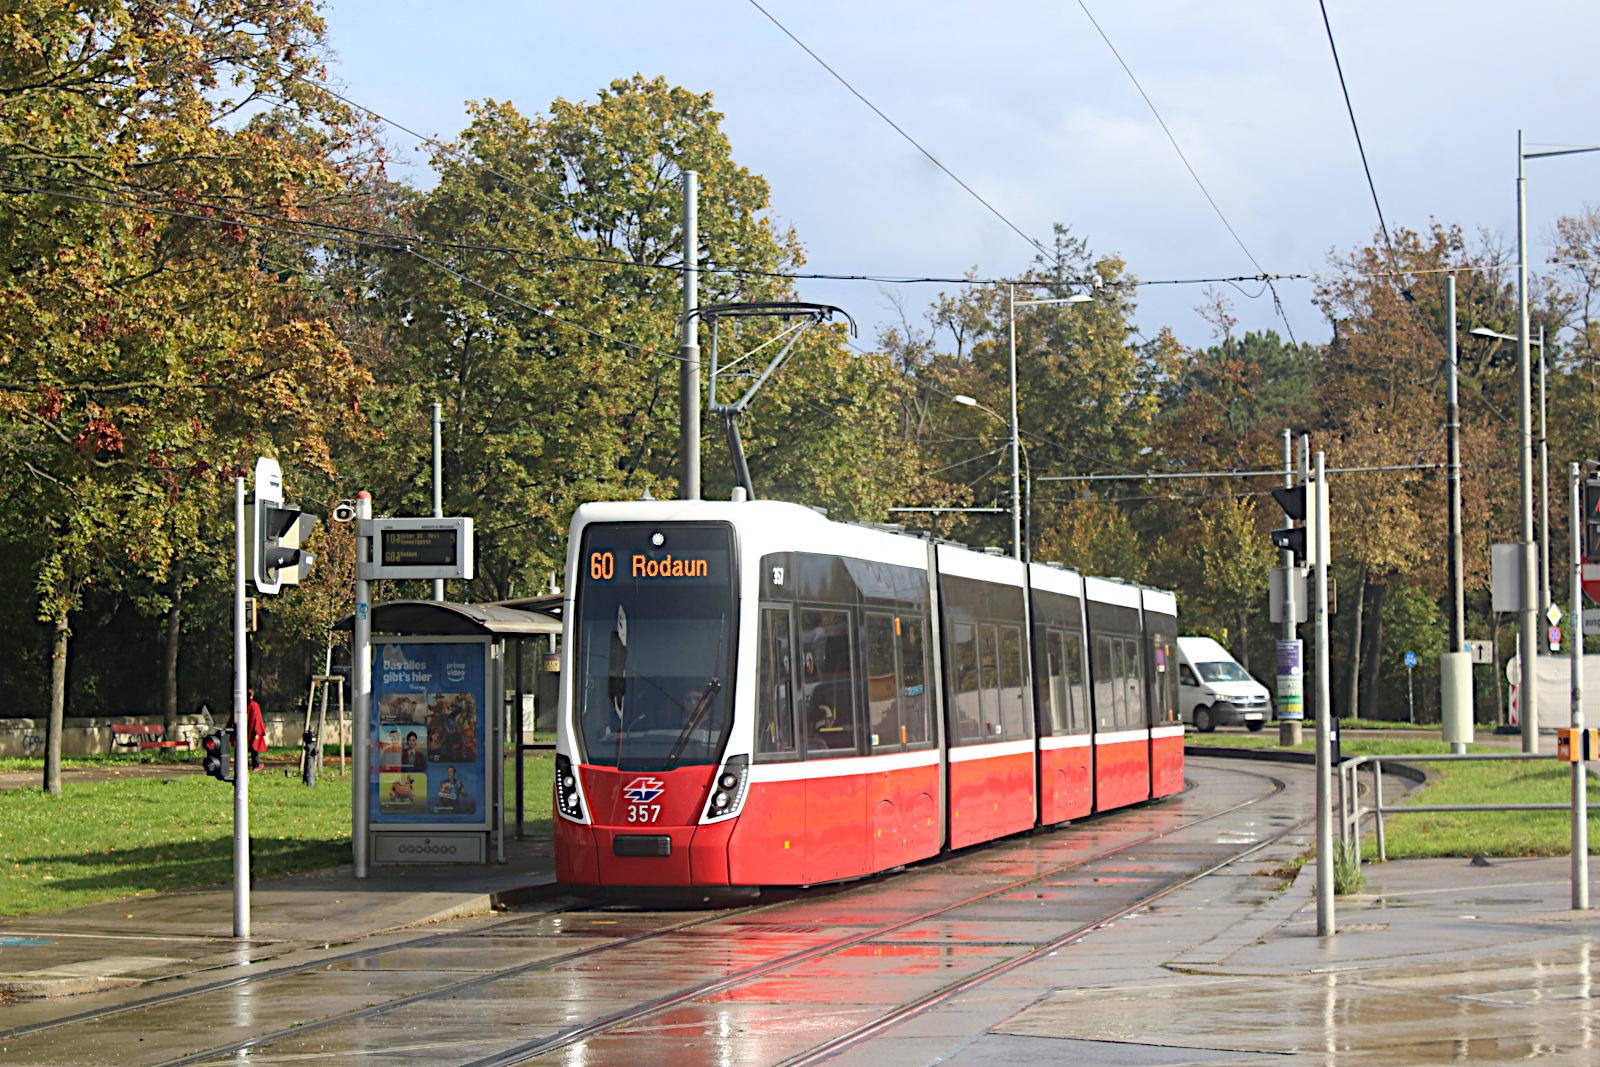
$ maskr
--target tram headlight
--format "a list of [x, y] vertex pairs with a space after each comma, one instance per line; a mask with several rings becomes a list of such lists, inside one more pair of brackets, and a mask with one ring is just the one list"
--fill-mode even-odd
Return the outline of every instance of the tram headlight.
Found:
[[556, 757], [555, 790], [556, 809], [564, 816], [577, 820], [582, 820], [584, 816], [582, 804], [570, 758], [559, 753]]
[[707, 818], [720, 818], [734, 815], [742, 805], [748, 782], [748, 755], [736, 755], [728, 758], [715, 779], [715, 789], [710, 798], [705, 814]]

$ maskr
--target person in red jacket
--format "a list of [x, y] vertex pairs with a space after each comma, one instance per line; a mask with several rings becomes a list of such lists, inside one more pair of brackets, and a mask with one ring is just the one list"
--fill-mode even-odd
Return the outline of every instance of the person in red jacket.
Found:
[[[249, 734], [250, 766], [252, 770], [261, 770], [261, 755], [267, 748], [265, 725], [261, 707], [254, 697], [254, 689], [247, 689], [248, 702], [247, 707], [247, 718]], [[234, 716], [231, 712], [227, 727], [231, 729], [234, 725]]]

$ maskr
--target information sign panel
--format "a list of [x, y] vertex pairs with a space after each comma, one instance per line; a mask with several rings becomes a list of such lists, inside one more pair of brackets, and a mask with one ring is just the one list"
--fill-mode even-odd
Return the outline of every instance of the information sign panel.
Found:
[[447, 518], [384, 518], [369, 520], [363, 524], [362, 534], [371, 538], [373, 546], [372, 558], [361, 563], [361, 579], [368, 581], [387, 579], [472, 579], [474, 575], [473, 519], [464, 517]]
[[492, 737], [487, 716], [491, 702], [488, 640], [410, 638], [373, 645], [371, 732], [371, 822], [374, 827], [489, 828], [487, 750]]

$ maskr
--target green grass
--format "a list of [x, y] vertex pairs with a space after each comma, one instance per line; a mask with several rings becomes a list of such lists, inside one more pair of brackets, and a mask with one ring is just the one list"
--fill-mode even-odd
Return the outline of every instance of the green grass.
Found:
[[[1553, 856], [1570, 854], [1571, 816], [1566, 812], [1495, 812], [1425, 813], [1391, 816], [1386, 823], [1386, 853], [1390, 859], [1450, 856]], [[1520, 762], [1505, 761], [1430, 765], [1440, 776], [1416, 794], [1418, 804], [1565, 803], [1571, 798], [1571, 765], [1554, 761]], [[1363, 846], [1363, 856], [1376, 857], [1375, 842], [1369, 828]], [[1600, 841], [1600, 819], [1590, 816], [1590, 839]]]
[[[1498, 857], [1570, 855], [1570, 814], [1554, 812], [1476, 812], [1393, 815], [1386, 820], [1386, 855], [1392, 859], [1485, 855]], [[1436, 776], [1414, 795], [1416, 802], [1434, 805], [1511, 803], [1565, 803], [1570, 800], [1571, 764], [1552, 762], [1487, 761], [1417, 764]], [[1378, 740], [1362, 738], [1341, 744], [1343, 756], [1368, 755], [1447, 754], [1450, 747], [1442, 741], [1404, 738]], [[1188, 737], [1191, 744], [1243, 748], [1278, 748], [1275, 737], [1208, 734]], [[1376, 845], [1370, 818], [1363, 821], [1363, 857], [1376, 859]], [[1600, 846], [1600, 791], [1590, 786], [1597, 810], [1591, 818], [1590, 837]], [[1314, 740], [1308, 739], [1293, 750], [1314, 752]], [[1473, 744], [1467, 752], [1506, 751]], [[1363, 782], [1370, 782], [1370, 770], [1363, 768]]]
[[[28, 914], [134, 895], [227, 882], [232, 872], [233, 788], [202, 775], [190, 774], [169, 778], [145, 777], [98, 783], [69, 783], [58, 798], [32, 788], [0, 790], [0, 915]], [[312, 790], [272, 767], [251, 778], [252, 874], [259, 879], [349, 862], [350, 783], [330, 767]], [[553, 752], [528, 753], [525, 765], [525, 827], [533, 834], [550, 834], [550, 803]], [[507, 810], [514, 819], [514, 768], [507, 768]]]

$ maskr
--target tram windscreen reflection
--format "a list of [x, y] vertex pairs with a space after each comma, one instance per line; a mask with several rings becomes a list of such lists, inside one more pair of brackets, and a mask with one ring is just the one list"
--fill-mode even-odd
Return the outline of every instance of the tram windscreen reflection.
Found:
[[586, 528], [578, 564], [576, 682], [579, 726], [586, 763], [643, 771], [717, 762], [731, 724], [733, 643], [737, 624], [730, 572], [731, 540], [728, 528], [718, 525], [593, 524]]

